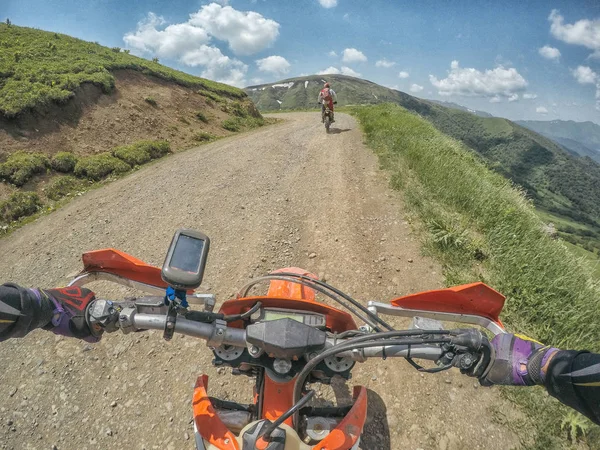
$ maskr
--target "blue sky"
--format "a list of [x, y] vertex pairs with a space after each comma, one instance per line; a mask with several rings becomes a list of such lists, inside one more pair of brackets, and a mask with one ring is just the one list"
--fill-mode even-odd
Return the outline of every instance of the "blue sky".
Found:
[[221, 0], [214, 2], [195, 0], [141, 0], [126, 2], [116, 0], [0, 0], [0, 17], [9, 17], [15, 24], [60, 32], [105, 45], [130, 48], [133, 53], [147, 58], [158, 57], [162, 63], [196, 75], [244, 86], [322, 72], [338, 72], [358, 76], [420, 97], [450, 101], [512, 119], [600, 121], [600, 2], [596, 0], [544, 1], [390, 0]]

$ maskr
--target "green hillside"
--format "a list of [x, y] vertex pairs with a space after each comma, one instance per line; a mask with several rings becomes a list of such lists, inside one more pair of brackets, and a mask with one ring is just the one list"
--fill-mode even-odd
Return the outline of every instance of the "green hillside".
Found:
[[105, 93], [111, 92], [114, 86], [114, 78], [110, 71], [121, 69], [130, 69], [177, 83], [186, 86], [195, 87], [230, 97], [241, 98], [246, 96], [243, 91], [224, 84], [200, 78], [164, 66], [155, 61], [151, 61], [131, 55], [125, 50], [104, 47], [96, 43], [88, 42], [65, 35], [29, 28], [15, 26], [2, 23], [0, 27], [0, 115], [11, 117], [32, 108], [37, 108], [51, 102], [63, 102], [71, 98], [82, 83], [93, 83], [102, 87]]
[[399, 91], [387, 88], [368, 81], [341, 75], [327, 75], [292, 78], [275, 83], [245, 88], [248, 94], [261, 110], [286, 109], [302, 109], [316, 106], [316, 98], [324, 80], [330, 81], [338, 96], [338, 106], [362, 104], [395, 103], [427, 119], [440, 131], [462, 142], [477, 153], [489, 167], [523, 187], [539, 208], [555, 216], [585, 225], [585, 231], [572, 226], [559, 229], [570, 242], [581, 245], [592, 251], [600, 251], [600, 164], [588, 158], [577, 157], [556, 143], [545, 137], [506, 119], [494, 117], [482, 117], [469, 112], [444, 106], [436, 102], [420, 99]]
[[590, 121], [582, 122], [554, 120], [550, 121], [517, 121], [518, 124], [537, 132], [553, 137], [565, 138], [576, 141], [593, 150], [600, 151], [600, 126]]

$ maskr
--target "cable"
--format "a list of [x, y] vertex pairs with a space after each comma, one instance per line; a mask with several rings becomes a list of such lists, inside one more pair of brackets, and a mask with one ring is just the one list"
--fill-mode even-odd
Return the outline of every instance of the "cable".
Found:
[[289, 276], [302, 279], [311, 281], [332, 291], [343, 298], [351, 303], [356, 307], [360, 309], [370, 317], [376, 321], [389, 330], [395, 329], [388, 324], [384, 320], [380, 318], [354, 299], [340, 290], [320, 280], [304, 275], [297, 274], [284, 272], [280, 272], [279, 275]]
[[401, 336], [444, 335], [448, 333], [443, 330], [405, 330], [403, 331], [392, 331], [357, 337], [335, 346], [321, 353], [309, 361], [298, 375], [294, 386], [293, 401], [300, 397], [300, 393], [308, 375], [320, 362], [329, 357], [344, 351], [355, 349], [389, 345], [416, 345], [426, 343], [434, 344], [449, 343], [451, 339], [433, 339], [425, 341], [422, 339], [406, 339], [402, 340], [396, 339], [385, 339]]
[[315, 394], [315, 391], [311, 390], [300, 400], [296, 403], [282, 415], [277, 419], [269, 425], [267, 426], [263, 436], [266, 439], [268, 439], [273, 431], [286, 420], [295, 413], [307, 403], [308, 403]]
[[368, 319], [361, 315], [359, 313], [339, 299], [334, 296], [322, 288], [315, 284], [301, 279], [289, 279], [291, 277], [275, 275], [270, 275], [256, 279], [242, 288], [239, 295], [245, 297], [250, 289], [255, 285], [262, 281], [273, 280], [289, 281], [294, 283], [303, 285], [322, 293], [328, 297], [334, 300], [347, 309], [370, 326], [375, 330], [379, 332], [382, 331], [377, 325]]
[[261, 302], [256, 302], [249, 310], [245, 312], [240, 314], [226, 315], [223, 318], [224, 321], [229, 322], [227, 323], [245, 319], [249, 317], [261, 308], [262, 304]]
[[324, 294], [338, 303], [348, 310], [378, 332], [382, 331], [380, 327], [359, 313], [340, 299], [323, 289], [328, 289], [347, 300], [360, 309], [372, 319], [384, 326], [389, 330], [394, 330], [392, 327], [354, 299], [333, 287], [325, 283], [310, 277], [291, 273], [277, 273], [258, 278], [249, 283], [240, 290], [240, 296], [245, 297], [252, 287], [260, 282], [270, 280], [277, 280], [288, 281], [306, 286]]

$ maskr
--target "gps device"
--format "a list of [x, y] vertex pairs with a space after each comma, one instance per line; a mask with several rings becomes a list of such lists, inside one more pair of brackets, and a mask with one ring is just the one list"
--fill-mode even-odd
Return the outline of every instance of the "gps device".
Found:
[[171, 286], [178, 289], [192, 289], [197, 288], [201, 284], [208, 254], [210, 241], [206, 235], [197, 231], [188, 229], [180, 229], [175, 234], [172, 240], [169, 248], [162, 268], [161, 275], [162, 279]]

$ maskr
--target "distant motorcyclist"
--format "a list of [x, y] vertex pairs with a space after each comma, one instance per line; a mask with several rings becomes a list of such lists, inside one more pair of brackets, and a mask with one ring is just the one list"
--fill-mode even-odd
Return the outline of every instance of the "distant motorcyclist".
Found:
[[322, 110], [322, 120], [324, 123], [324, 117], [325, 105], [327, 104], [331, 112], [331, 123], [335, 122], [334, 117], [334, 103], [337, 103], [337, 95], [333, 89], [331, 89], [330, 84], [326, 82], [323, 88], [319, 93], [318, 98], [318, 102], [321, 106]]
[[[510, 334], [499, 334], [491, 341], [492, 353], [492, 361], [479, 377], [480, 383], [485, 386], [500, 385], [528, 386], [543, 385], [553, 397], [578, 411], [600, 426], [600, 354], [595, 354], [584, 351], [566, 351], [546, 346], [522, 336]], [[14, 284], [5, 284], [0, 286], [0, 341], [16, 337], [23, 337], [35, 328], [44, 328], [56, 334], [83, 339], [89, 342], [99, 341], [104, 330], [90, 328], [87, 319], [87, 311], [95, 300], [94, 293], [87, 288], [73, 287], [54, 289], [26, 289]]]

